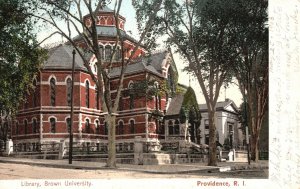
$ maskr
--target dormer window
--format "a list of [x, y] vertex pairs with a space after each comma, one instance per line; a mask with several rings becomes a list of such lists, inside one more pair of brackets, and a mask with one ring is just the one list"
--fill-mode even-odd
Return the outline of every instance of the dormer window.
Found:
[[111, 50], [111, 46], [109, 45], [108, 44], [105, 48], [105, 61], [110, 61], [111, 57], [111, 52], [112, 54]]
[[101, 58], [101, 60], [104, 60], [104, 47], [102, 45], [99, 47]]
[[121, 51], [120, 47], [117, 47], [116, 50], [114, 57], [114, 60], [118, 61], [121, 60], [122, 56], [121, 58]]

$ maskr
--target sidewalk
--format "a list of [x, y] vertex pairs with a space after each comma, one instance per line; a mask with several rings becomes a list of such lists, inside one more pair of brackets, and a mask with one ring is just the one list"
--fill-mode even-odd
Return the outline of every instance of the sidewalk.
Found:
[[[135, 171], [147, 173], [166, 174], [192, 173], [195, 172], [221, 172], [233, 170], [254, 169], [268, 169], [268, 160], [262, 160], [257, 163], [251, 162], [251, 166], [247, 163], [231, 162], [218, 162], [218, 166], [207, 166], [206, 163], [182, 164], [175, 164], [153, 165], [143, 165], [121, 164], [117, 164], [117, 170], [131, 171]], [[72, 164], [68, 164], [68, 160], [55, 160], [33, 159], [18, 158], [8, 157], [0, 157], [0, 163], [5, 163], [24, 164], [38, 166], [57, 168], [72, 169], [100, 170], [107, 170], [111, 168], [105, 167], [105, 163], [97, 162], [73, 161]]]

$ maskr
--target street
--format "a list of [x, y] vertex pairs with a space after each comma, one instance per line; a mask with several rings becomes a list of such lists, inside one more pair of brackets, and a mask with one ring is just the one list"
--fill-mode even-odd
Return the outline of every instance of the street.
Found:
[[268, 169], [264, 170], [255, 169], [245, 170], [241, 170], [225, 172], [199, 173], [175, 174], [164, 174], [144, 173], [136, 171], [114, 170], [92, 170], [72, 169], [68, 169], [54, 168], [44, 167], [29, 165], [16, 164], [6, 163], [0, 163], [0, 179], [4, 180], [19, 179], [113, 179], [120, 179], [124, 178], [135, 179], [158, 178], [216, 178], [234, 178], [257, 179], [268, 179]]

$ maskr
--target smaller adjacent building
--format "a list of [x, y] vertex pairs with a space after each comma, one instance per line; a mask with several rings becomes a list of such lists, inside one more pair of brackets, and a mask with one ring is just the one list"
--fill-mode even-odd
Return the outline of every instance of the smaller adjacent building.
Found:
[[[243, 146], [244, 142], [244, 136], [241, 129], [240, 130], [241, 125], [238, 119], [238, 108], [234, 102], [229, 99], [224, 100], [226, 101], [217, 102], [216, 107], [216, 112], [215, 116], [216, 124], [216, 139], [220, 144], [229, 146], [234, 148], [238, 148], [239, 146]], [[200, 137], [201, 135], [201, 144], [209, 144], [209, 129], [208, 110], [206, 104], [200, 104], [199, 107], [202, 117], [200, 127], [201, 132]]]

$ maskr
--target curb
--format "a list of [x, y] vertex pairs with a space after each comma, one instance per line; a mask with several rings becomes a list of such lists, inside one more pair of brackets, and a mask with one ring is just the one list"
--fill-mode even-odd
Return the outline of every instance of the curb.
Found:
[[225, 172], [239, 170], [260, 169], [266, 169], [270, 168], [268, 166], [260, 165], [238, 165], [240, 166], [235, 165], [231, 166], [215, 167], [200, 169], [196, 169], [180, 171], [165, 171], [145, 170], [132, 168], [120, 167], [115, 168], [117, 169], [109, 168], [104, 166], [100, 167], [80, 166], [82, 165], [64, 164], [46, 163], [36, 162], [22, 161], [6, 160], [0, 159], [1, 164], [2, 163], [9, 163], [18, 164], [29, 165], [45, 167], [57, 168], [66, 169], [73, 169], [94, 170], [108, 170], [129, 171], [134, 171], [142, 173], [163, 174], [174, 174], [195, 173], [208, 173]]

